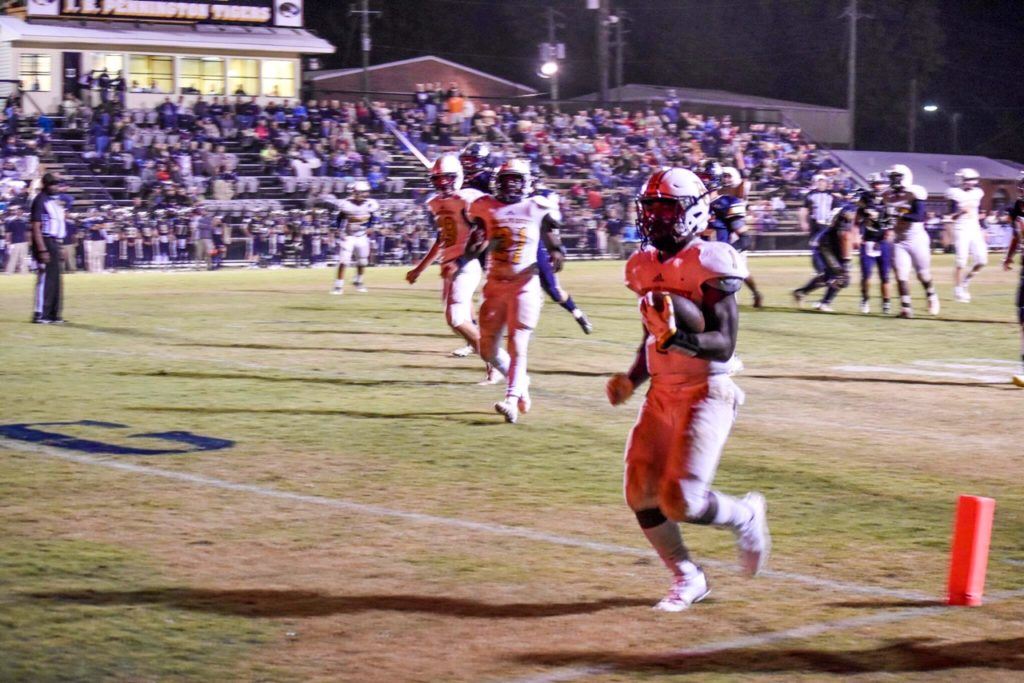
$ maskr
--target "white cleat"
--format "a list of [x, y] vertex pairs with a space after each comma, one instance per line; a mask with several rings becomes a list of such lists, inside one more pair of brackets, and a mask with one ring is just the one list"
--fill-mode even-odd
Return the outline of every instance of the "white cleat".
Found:
[[343, 288], [339, 287], [335, 287], [331, 290], [330, 294], [333, 295], [337, 295], [339, 296], [343, 294]]
[[940, 301], [938, 295], [933, 295], [928, 298], [928, 311], [930, 315], [935, 316], [939, 315], [940, 311]]
[[823, 312], [834, 312], [834, 310], [829, 303], [822, 302], [818, 302], [814, 304], [814, 309]]
[[860, 308], [860, 314], [870, 314], [870, 305], [869, 301], [865, 299], [861, 301]]
[[1024, 388], [1024, 374], [1019, 375], [1012, 376], [1012, 382], [1015, 386], [1019, 387]]
[[494, 404], [494, 408], [496, 412], [502, 415], [507, 423], [515, 424], [518, 419], [518, 402], [515, 396], [508, 396], [503, 400]]
[[653, 607], [654, 610], [666, 612], [680, 612], [685, 610], [693, 604], [702, 600], [709, 595], [710, 591], [705, 574], [702, 570], [691, 562], [684, 562], [683, 574], [675, 578], [668, 594]]
[[366, 293], [370, 290], [364, 285], [356, 285], [356, 292], [361, 293]]
[[971, 299], [970, 294], [968, 290], [965, 286], [959, 286], [954, 288], [954, 297], [956, 302], [963, 303], [970, 303]]
[[532, 406], [532, 401], [529, 392], [530, 379], [527, 376], [526, 385], [517, 403], [519, 412], [525, 414], [529, 412]]
[[467, 345], [454, 350], [449, 354], [453, 357], [464, 358], [469, 356], [475, 353], [475, 348], [471, 345]]
[[771, 549], [771, 540], [766, 517], [766, 500], [760, 492], [752, 492], [745, 495], [743, 500], [753, 511], [752, 519], [744, 526], [736, 530], [739, 561], [742, 569], [749, 576], [755, 576], [763, 569], [767, 562]]

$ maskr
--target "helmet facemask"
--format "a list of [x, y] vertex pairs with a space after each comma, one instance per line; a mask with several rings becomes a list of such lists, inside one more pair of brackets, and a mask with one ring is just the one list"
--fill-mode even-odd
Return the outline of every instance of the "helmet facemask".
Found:
[[506, 173], [498, 176], [496, 182], [496, 197], [501, 201], [505, 203], [515, 203], [522, 199], [526, 190], [526, 178], [520, 174], [514, 173]]
[[458, 179], [457, 175], [453, 173], [442, 173], [440, 174], [432, 174], [430, 177], [431, 184], [437, 193], [443, 196], [452, 196], [455, 192]]
[[698, 202], [700, 198], [694, 197], [673, 198], [669, 197], [650, 197], [637, 199], [637, 227], [643, 243], [653, 245], [659, 252], [674, 253], [686, 245], [694, 235], [695, 231], [687, 227], [687, 214]]

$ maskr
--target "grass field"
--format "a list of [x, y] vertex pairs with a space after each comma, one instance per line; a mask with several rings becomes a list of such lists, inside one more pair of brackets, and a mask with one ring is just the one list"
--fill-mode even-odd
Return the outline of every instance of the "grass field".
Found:
[[[899, 320], [858, 314], [852, 288], [840, 298], [835, 315], [790, 308], [787, 291], [807, 277], [807, 258], [757, 259], [751, 265], [768, 292], [767, 310], [742, 309], [740, 345], [747, 402], [724, 454], [717, 485], [726, 492], [764, 491], [775, 543], [770, 573], [749, 581], [738, 574], [730, 534], [702, 527], [683, 530], [714, 587], [709, 600], [676, 616], [651, 611], [669, 584], [621, 499], [621, 450], [641, 397], [620, 409], [606, 405], [605, 376], [628, 365], [639, 334], [634, 300], [621, 284], [621, 263], [571, 263], [562, 277], [598, 328], [585, 338], [567, 313], [548, 302], [531, 350], [534, 408], [518, 425], [506, 425], [491, 407], [502, 389], [479, 386], [479, 361], [446, 356], [457, 344], [440, 315], [436, 276], [407, 287], [399, 269], [371, 270], [368, 294], [330, 297], [328, 270], [68, 276], [65, 327], [29, 325], [31, 278], [0, 277], [0, 368], [3, 390], [0, 455], [0, 681], [98, 680], [595, 681], [758, 678], [785, 681], [829, 678], [1019, 680], [1024, 672], [1024, 495], [1021, 432], [1024, 392], [1007, 383], [1020, 347], [1012, 305], [1016, 274], [985, 270], [967, 306], [950, 301], [949, 259], [936, 259], [944, 309], [940, 319]], [[942, 607], [954, 505], [959, 492], [998, 499], [985, 607]], [[120, 455], [95, 451], [98, 443], [176, 453]], [[193, 449], [183, 431], [226, 441]]]

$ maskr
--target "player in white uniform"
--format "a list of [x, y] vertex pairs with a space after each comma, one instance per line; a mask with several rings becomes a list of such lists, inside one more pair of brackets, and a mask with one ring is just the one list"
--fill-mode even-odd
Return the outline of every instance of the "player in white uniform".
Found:
[[925, 289], [931, 315], [939, 315], [940, 305], [930, 270], [931, 258], [929, 237], [924, 227], [926, 191], [922, 186], [914, 185], [912, 171], [904, 164], [896, 164], [886, 171], [890, 187], [883, 194], [882, 199], [887, 218], [891, 219], [895, 237], [894, 263], [901, 303], [900, 318], [913, 318], [910, 290], [910, 276], [914, 271]]
[[[706, 575], [691, 559], [680, 533], [679, 522], [729, 528], [736, 536], [741, 566], [751, 576], [761, 571], [771, 550], [763, 495], [749, 492], [742, 500], [711, 489], [725, 443], [744, 395], [729, 376], [740, 365], [734, 354], [738, 330], [737, 294], [749, 273], [735, 249], [726, 243], [696, 238], [706, 227], [711, 209], [708, 190], [693, 172], [675, 167], [652, 174], [638, 196], [638, 230], [647, 246], [631, 256], [626, 265], [626, 285], [639, 296], [644, 335], [629, 372], [613, 374], [606, 387], [611, 405], [623, 404], [646, 379], [652, 383], [626, 445], [624, 486], [626, 502], [634, 512], [643, 532], [673, 575], [673, 587], [655, 609], [676, 613], [709, 594]], [[703, 333], [677, 330], [672, 301], [666, 297], [660, 311], [652, 303], [667, 292], [687, 298], [700, 308], [706, 321]]]
[[[981, 203], [984, 197], [984, 191], [979, 187], [980, 177], [977, 171], [971, 168], [962, 168], [956, 174], [959, 186], [948, 189], [947, 198], [950, 203], [950, 218], [954, 221], [953, 230], [955, 250], [954, 293], [957, 302], [969, 303], [971, 299], [968, 288], [970, 280], [987, 264], [987, 244], [981, 229], [979, 212]], [[970, 260], [972, 267], [968, 272], [964, 272]]]
[[[475, 228], [470, 247], [458, 262], [463, 266], [489, 249], [490, 256], [480, 315], [480, 355], [507, 377], [506, 397], [493, 406], [510, 423], [516, 423], [520, 413], [528, 412], [531, 405], [527, 367], [528, 342], [539, 320], [542, 304], [542, 291], [538, 276], [538, 246], [543, 238], [551, 250], [560, 250], [561, 246], [556, 237], [559, 226], [552, 214], [550, 204], [529, 195], [530, 167], [527, 160], [515, 159], [502, 164], [496, 175], [496, 196], [485, 195], [472, 204], [469, 216]], [[507, 329], [508, 353], [501, 349], [500, 338]]]
[[[438, 232], [435, 242], [417, 265], [406, 274], [406, 280], [411, 284], [415, 283], [424, 270], [441, 254], [442, 296], [447, 324], [458, 334], [464, 338], [473, 353], [479, 354], [480, 333], [473, 314], [473, 298], [482, 276], [482, 267], [479, 259], [471, 259], [460, 266], [458, 259], [464, 255], [473, 227], [469, 222], [468, 211], [473, 202], [484, 194], [474, 188], [462, 188], [463, 174], [462, 166], [457, 156], [450, 154], [437, 158], [430, 171], [430, 179], [435, 191], [426, 203]], [[489, 367], [486, 383], [496, 383], [498, 373]]]
[[369, 261], [369, 241], [366, 233], [375, 220], [379, 205], [377, 201], [368, 197], [370, 186], [365, 180], [358, 180], [353, 185], [353, 192], [351, 198], [340, 201], [337, 223], [341, 236], [341, 245], [336, 280], [331, 293], [337, 295], [343, 294], [345, 268], [350, 265], [354, 255], [357, 269], [357, 274], [354, 281], [357, 293], [368, 291], [363, 282], [363, 273]]

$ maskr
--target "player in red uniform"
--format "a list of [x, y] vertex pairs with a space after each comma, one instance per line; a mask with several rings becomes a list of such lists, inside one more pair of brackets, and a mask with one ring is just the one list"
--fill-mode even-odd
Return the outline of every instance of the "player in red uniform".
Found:
[[[607, 396], [613, 405], [622, 404], [648, 378], [652, 383], [626, 445], [624, 489], [626, 498], [647, 538], [674, 576], [673, 587], [655, 609], [672, 612], [684, 610], [710, 593], [704, 572], [691, 559], [680, 533], [678, 522], [726, 527], [736, 534], [741, 565], [750, 576], [761, 571], [771, 549], [763, 495], [749, 492], [742, 500], [711, 489], [721, 453], [744, 395], [729, 376], [740, 366], [734, 354], [738, 329], [737, 293], [749, 273], [734, 248], [723, 242], [708, 242], [696, 238], [707, 226], [710, 209], [709, 193], [698, 177], [688, 169], [660, 169], [646, 182], [638, 199], [638, 229], [647, 246], [631, 256], [626, 266], [626, 285], [639, 296], [644, 336], [629, 372], [615, 374], [607, 384]], [[672, 293], [693, 301], [703, 312], [706, 328], [701, 334], [675, 328], [673, 305], [654, 307], [652, 293]]]

